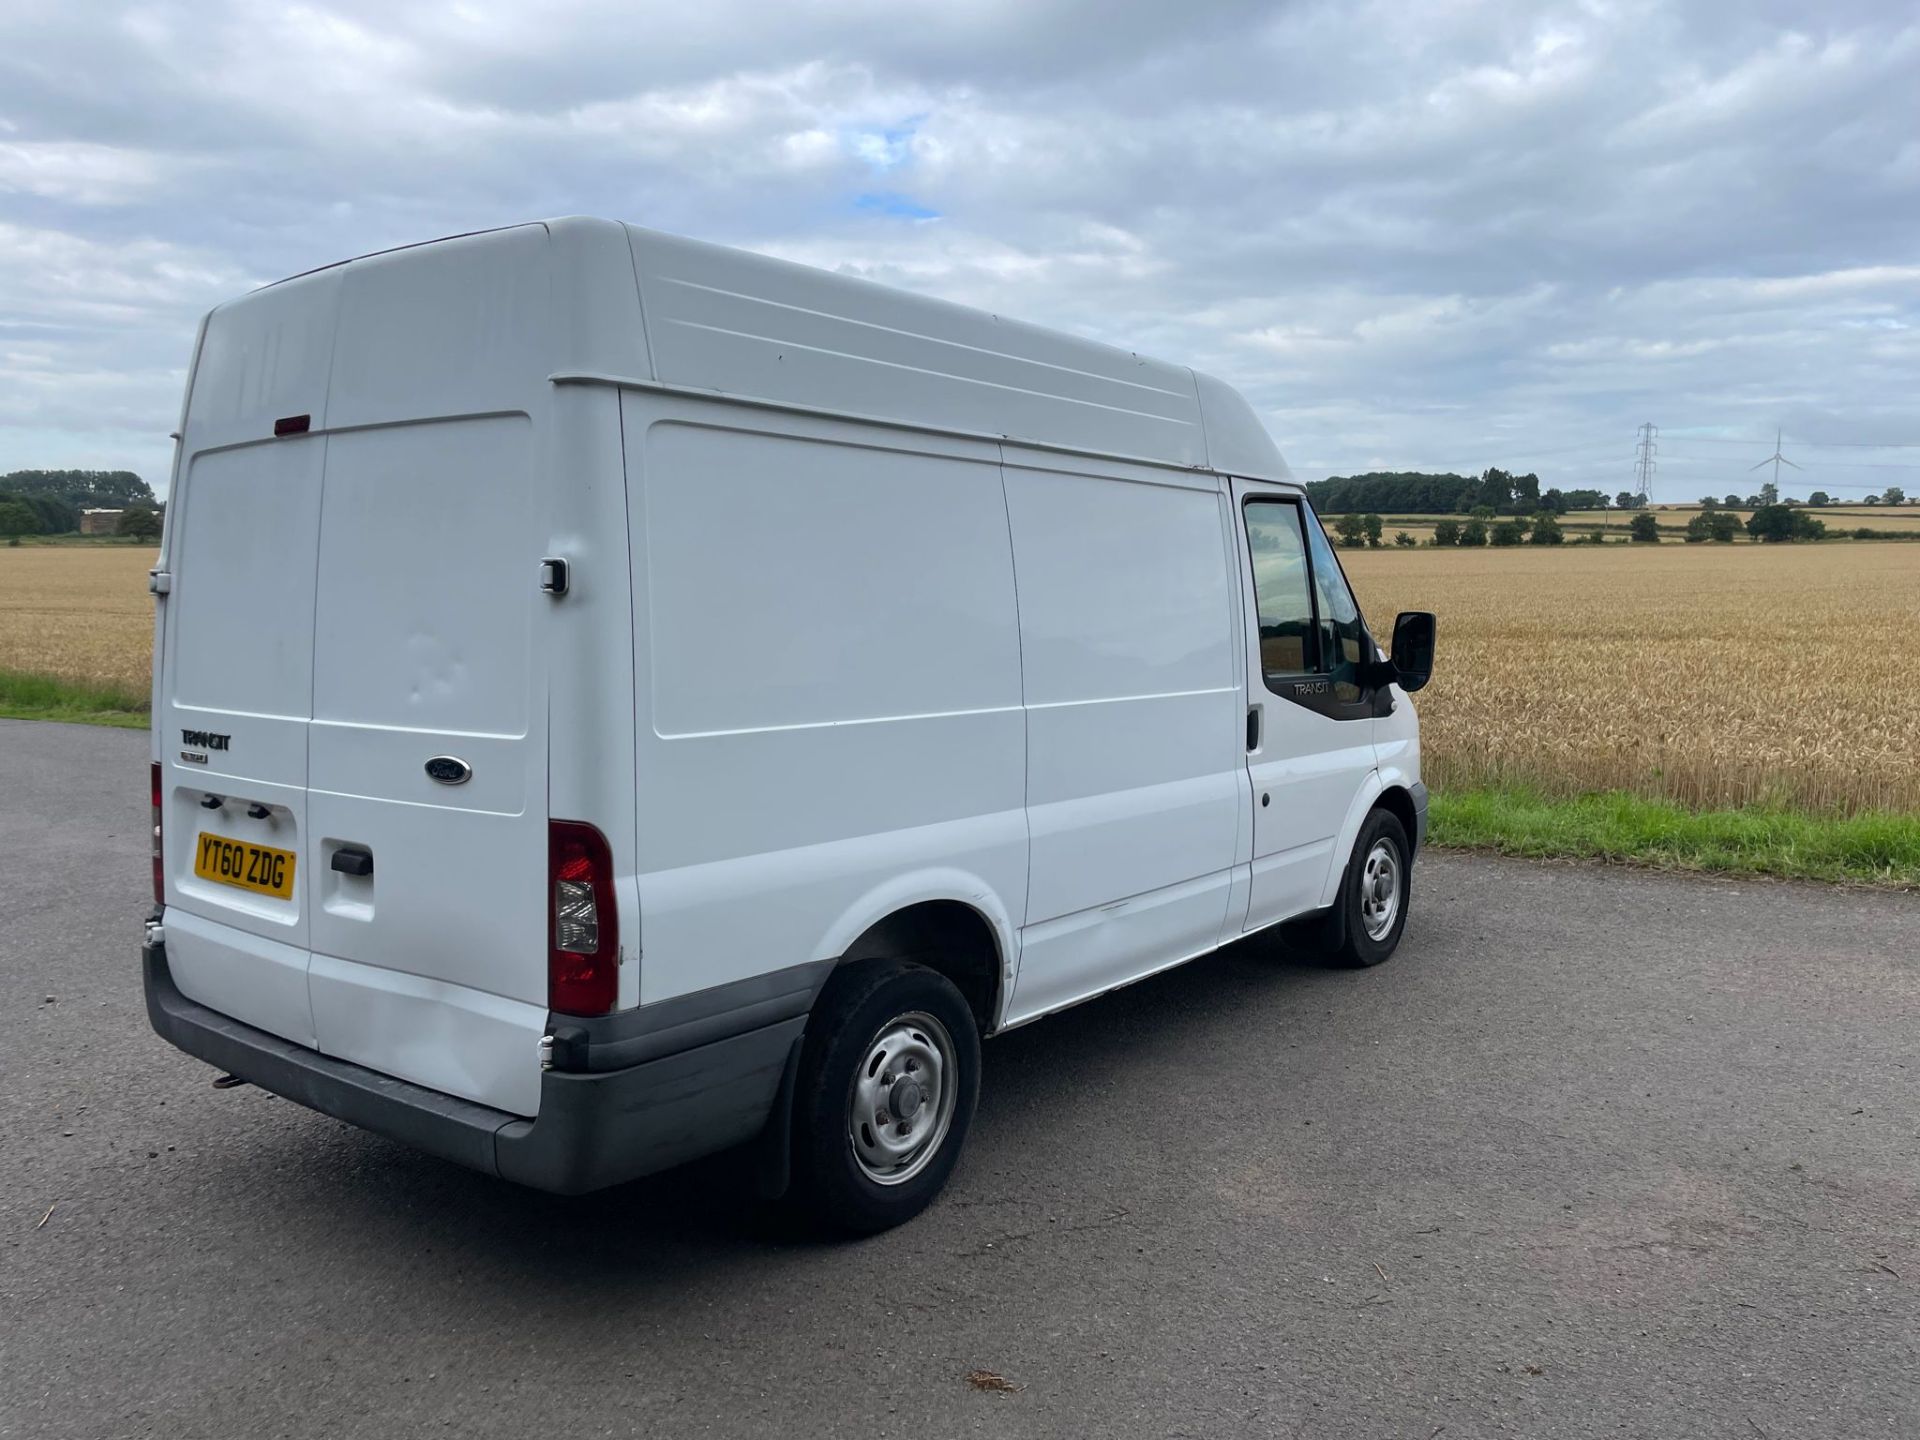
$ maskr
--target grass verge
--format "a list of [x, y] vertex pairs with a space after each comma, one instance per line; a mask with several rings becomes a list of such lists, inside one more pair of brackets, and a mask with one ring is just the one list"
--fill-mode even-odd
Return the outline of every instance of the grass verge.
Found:
[[1433, 794], [1430, 837], [1438, 845], [1532, 857], [1582, 857], [1643, 864], [1675, 870], [1757, 875], [1920, 889], [1920, 815], [1884, 813], [1829, 816], [1765, 807], [1694, 812], [1668, 802], [1612, 791], [1559, 800], [1527, 790], [1469, 790]]
[[97, 724], [126, 728], [146, 728], [149, 723], [150, 695], [107, 684], [70, 681], [0, 668], [0, 718], [49, 720]]

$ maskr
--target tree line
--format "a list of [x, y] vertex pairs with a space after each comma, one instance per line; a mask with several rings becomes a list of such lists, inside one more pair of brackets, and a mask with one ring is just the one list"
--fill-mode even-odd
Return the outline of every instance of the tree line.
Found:
[[[1505, 547], [1521, 545], [1606, 544], [1608, 539], [1599, 529], [1569, 542], [1557, 515], [1544, 509], [1532, 515], [1497, 516], [1491, 507], [1480, 505], [1463, 518], [1447, 517], [1436, 522], [1430, 544], [1437, 547]], [[1734, 543], [1742, 529], [1757, 543], [1781, 543], [1826, 538], [1827, 525], [1796, 505], [1779, 503], [1757, 506], [1744, 522], [1732, 511], [1710, 501], [1687, 522], [1683, 537], [1686, 543]], [[1385, 522], [1380, 514], [1347, 512], [1338, 516], [1333, 529], [1340, 544], [1350, 548], [1381, 548]], [[1634, 543], [1659, 543], [1662, 538], [1659, 523], [1654, 513], [1643, 508], [1635, 512], [1628, 526], [1628, 538]], [[1855, 538], [1899, 538], [1897, 532], [1877, 532], [1864, 528], [1853, 531]], [[1394, 546], [1411, 547], [1419, 543], [1405, 530], [1395, 533]]]
[[1477, 477], [1449, 473], [1379, 472], [1307, 482], [1305, 488], [1315, 510], [1323, 514], [1382, 512], [1386, 513], [1470, 515], [1482, 507], [1497, 515], [1561, 514], [1582, 510], [1603, 510], [1616, 503], [1623, 509], [1634, 508], [1637, 498], [1623, 491], [1611, 501], [1600, 489], [1542, 489], [1539, 477], [1533, 473], [1517, 474], [1491, 467]]
[[0, 536], [16, 539], [21, 536], [74, 534], [80, 530], [82, 510], [98, 508], [123, 510], [115, 533], [140, 539], [158, 539], [163, 510], [147, 483], [134, 472], [79, 470], [22, 470], [0, 475]]
[[[1572, 511], [1641, 511], [1647, 502], [1632, 491], [1621, 491], [1610, 497], [1598, 489], [1542, 489], [1539, 476], [1489, 468], [1477, 477], [1449, 473], [1379, 472], [1307, 482], [1305, 488], [1316, 511], [1327, 515], [1354, 513], [1469, 515], [1483, 509], [1495, 516], [1563, 515]], [[1790, 496], [1783, 500], [1771, 481], [1749, 496], [1702, 497], [1703, 512], [1720, 507], [1757, 509], [1774, 505], [1823, 507], [1836, 502], [1823, 490], [1815, 490], [1806, 502]], [[1899, 486], [1890, 486], [1881, 494], [1869, 495], [1860, 502], [1869, 505], [1902, 505], [1907, 497]]]

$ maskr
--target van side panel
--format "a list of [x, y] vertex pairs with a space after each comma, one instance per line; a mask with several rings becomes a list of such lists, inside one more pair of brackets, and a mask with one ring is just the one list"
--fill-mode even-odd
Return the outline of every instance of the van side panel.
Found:
[[1012, 1019], [1030, 1018], [1211, 948], [1219, 941], [1233, 878], [1245, 781], [1242, 696], [1217, 482], [1163, 471], [1057, 457], [1008, 445], [1005, 470], [1020, 602], [1029, 752], [1027, 791], [1032, 839], [1031, 888]]
[[831, 948], [899, 903], [939, 896], [1020, 920], [1027, 879], [1018, 622], [1003, 494], [994, 446], [628, 392], [622, 399], [635, 553], [636, 669], [642, 694], [638, 746], [640, 888], [644, 928], [643, 1003], [837, 955]]

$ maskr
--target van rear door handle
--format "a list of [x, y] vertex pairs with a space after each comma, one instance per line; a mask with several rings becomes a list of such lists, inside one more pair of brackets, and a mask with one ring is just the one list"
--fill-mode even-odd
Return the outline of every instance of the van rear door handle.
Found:
[[369, 850], [356, 847], [344, 847], [333, 852], [330, 863], [332, 870], [351, 876], [368, 878], [373, 872], [373, 858]]

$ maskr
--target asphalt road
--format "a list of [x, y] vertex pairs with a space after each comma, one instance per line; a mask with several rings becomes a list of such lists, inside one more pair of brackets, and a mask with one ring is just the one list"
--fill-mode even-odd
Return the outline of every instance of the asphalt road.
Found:
[[[1372, 973], [1327, 972], [1252, 943], [991, 1043], [971, 1148], [944, 1200], [910, 1227], [860, 1244], [815, 1244], [743, 1200], [732, 1168], [716, 1162], [577, 1202], [541, 1197], [410, 1152], [249, 1088], [227, 1092], [146, 1028], [136, 952], [146, 895], [144, 734], [0, 722], [0, 1436], [846, 1436], [1876, 1437], [1920, 1435], [1920, 898], [1430, 855], [1399, 957]], [[1018, 1391], [976, 1390], [973, 1369], [1004, 1375]]]

